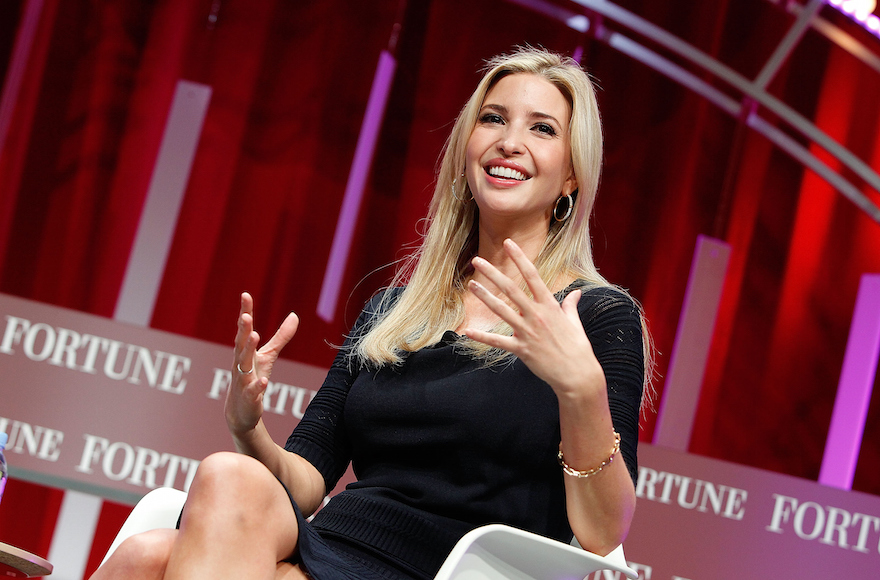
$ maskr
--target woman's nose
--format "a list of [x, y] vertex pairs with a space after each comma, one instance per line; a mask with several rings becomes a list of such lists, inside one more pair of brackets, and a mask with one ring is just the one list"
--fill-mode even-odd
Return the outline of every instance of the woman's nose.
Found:
[[500, 152], [505, 155], [517, 155], [522, 153], [523, 149], [523, 141], [519, 131], [515, 127], [508, 126], [503, 132], [498, 141], [497, 147]]

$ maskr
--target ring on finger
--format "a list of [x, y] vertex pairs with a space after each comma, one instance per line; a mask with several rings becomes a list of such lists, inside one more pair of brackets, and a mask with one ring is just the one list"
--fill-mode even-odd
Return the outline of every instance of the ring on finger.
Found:
[[254, 370], [253, 367], [250, 369], [246, 371], [241, 368], [240, 363], [237, 363], [237, 370], [240, 374], [245, 375], [251, 374]]

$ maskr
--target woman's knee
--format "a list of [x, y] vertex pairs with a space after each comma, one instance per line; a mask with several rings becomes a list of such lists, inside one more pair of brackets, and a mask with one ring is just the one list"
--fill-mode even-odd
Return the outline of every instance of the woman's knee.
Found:
[[214, 519], [232, 515], [236, 521], [246, 520], [252, 517], [264, 522], [268, 514], [277, 514], [282, 504], [290, 504], [284, 488], [268, 468], [254, 458], [236, 453], [220, 452], [208, 456], [200, 465], [191, 486], [184, 513], [184, 520], [193, 513], [199, 512], [199, 518]]
[[262, 485], [273, 485], [275, 478], [264, 465], [255, 459], [245, 455], [229, 452], [217, 452], [204, 459], [199, 466], [189, 491], [191, 497], [195, 494], [206, 492], [213, 494], [223, 494], [239, 498], [243, 492], [257, 488]]

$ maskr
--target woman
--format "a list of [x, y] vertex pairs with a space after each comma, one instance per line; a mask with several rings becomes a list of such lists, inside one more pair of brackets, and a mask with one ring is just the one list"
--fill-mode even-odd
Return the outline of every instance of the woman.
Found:
[[[633, 514], [638, 418], [649, 348], [639, 308], [624, 292], [609, 286], [593, 266], [587, 225], [597, 188], [602, 153], [599, 119], [592, 83], [575, 62], [541, 50], [523, 49], [495, 60], [458, 118], [447, 144], [429, 214], [430, 226], [420, 249], [387, 289], [368, 302], [307, 412], [283, 448], [273, 442], [261, 421], [262, 396], [277, 355], [297, 331], [298, 318], [292, 313], [264, 346], [254, 330], [253, 299], [243, 293], [235, 346], [235, 366], [225, 414], [239, 454], [219, 453], [206, 458], [194, 479], [179, 530], [157, 530], [126, 542], [93, 578], [431, 578], [459, 537], [480, 524], [503, 522], [568, 542], [573, 534], [584, 548], [604, 555], [624, 540]], [[307, 522], [351, 461], [358, 479]]]

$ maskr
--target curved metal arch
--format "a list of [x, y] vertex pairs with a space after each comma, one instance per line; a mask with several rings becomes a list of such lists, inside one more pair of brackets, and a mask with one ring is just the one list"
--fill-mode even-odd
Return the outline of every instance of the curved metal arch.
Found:
[[[770, 112], [796, 133], [822, 148], [880, 196], [880, 174], [809, 120], [782, 101], [767, 92], [766, 88], [800, 41], [807, 29], [812, 28], [880, 74], [880, 58], [857, 40], [818, 15], [825, 0], [809, 0], [804, 6], [789, 1], [784, 9], [794, 16], [794, 21], [755, 79], [749, 79], [718, 60], [665, 30], [607, 0], [571, 0], [581, 10], [566, 8], [546, 0], [509, 0], [515, 3], [559, 20], [580, 31], [591, 30], [593, 37], [697, 93], [733, 117], [743, 119], [748, 127], [758, 132], [803, 165], [816, 173], [880, 225], [880, 209], [855, 183], [827, 164], [785, 131], [760, 115], [755, 103]], [[724, 83], [739, 95], [739, 99], [730, 96], [672, 59], [691, 65]], [[671, 56], [662, 55], [639, 42], [636, 36], [646, 39], [666, 50]], [[626, 31], [612, 30], [608, 25], [616, 25]], [[766, 0], [778, 5], [781, 0]]]

